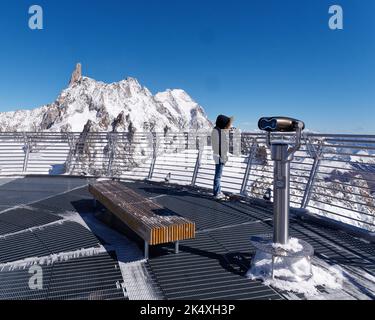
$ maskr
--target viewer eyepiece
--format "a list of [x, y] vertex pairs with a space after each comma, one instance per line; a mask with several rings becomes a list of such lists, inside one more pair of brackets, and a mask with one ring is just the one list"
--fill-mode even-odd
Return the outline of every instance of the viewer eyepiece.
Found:
[[258, 125], [259, 129], [263, 131], [274, 132], [296, 132], [299, 128], [304, 131], [305, 126], [304, 122], [301, 121], [293, 118], [285, 117], [264, 117], [259, 120]]

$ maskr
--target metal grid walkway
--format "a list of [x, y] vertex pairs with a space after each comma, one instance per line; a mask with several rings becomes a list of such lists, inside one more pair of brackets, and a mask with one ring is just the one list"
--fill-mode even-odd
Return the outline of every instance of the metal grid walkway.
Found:
[[[137, 257], [128, 260], [127, 253], [134, 256], [127, 244], [122, 245], [121, 257], [107, 253], [113, 251], [103, 239], [104, 228], [94, 225], [86, 226], [79, 222], [80, 217], [92, 217], [92, 199], [87, 191], [86, 180], [67, 178], [54, 178], [46, 177], [10, 180], [0, 186], [0, 199], [5, 207], [0, 207], [0, 299], [127, 299], [127, 294], [121, 285], [124, 281], [124, 273], [121, 266]], [[151, 247], [149, 261], [145, 266], [161, 294], [167, 299], [276, 299], [291, 298], [287, 294], [266, 286], [257, 281], [250, 281], [244, 277], [255, 250], [250, 243], [251, 235], [272, 234], [272, 216], [270, 208], [235, 201], [222, 203], [215, 201], [203, 192], [196, 189], [141, 182], [127, 182], [127, 186], [158, 203], [167, 209], [196, 222], [198, 231], [196, 239], [181, 241], [180, 254], [175, 255], [173, 245], [162, 245]], [[307, 241], [314, 246], [317, 258], [331, 265], [337, 264], [352, 275], [363, 272], [375, 276], [374, 244], [332, 228], [298, 220], [291, 220], [291, 235]], [[52, 261], [43, 265], [44, 290], [34, 291], [28, 288], [29, 275], [28, 268], [20, 267], [28, 258], [32, 260], [40, 257], [50, 257]], [[367, 287], [363, 278], [360, 283], [356, 284], [362, 298], [374, 299], [373, 290]], [[65, 253], [73, 255], [66, 260], [62, 259], [53, 260], [54, 256]], [[12, 208], [2, 199], [12, 199]], [[346, 294], [339, 292], [335, 296], [347, 298]], [[322, 296], [331, 294], [321, 290]], [[122, 242], [121, 238], [116, 238], [116, 242]], [[86, 253], [81, 257], [80, 249]]]
[[[80, 202], [89, 199], [85, 192], [86, 186], [86, 181], [81, 179], [49, 178], [27, 178], [10, 180], [0, 186], [0, 200], [8, 206], [0, 212], [0, 299], [70, 299], [98, 300], [107, 299], [126, 299], [127, 295], [122, 286], [123, 280], [118, 262], [108, 254], [96, 236], [80, 222], [76, 208], [81, 208]], [[37, 290], [31, 288], [29, 282], [33, 274], [32, 266], [39, 266], [41, 271], [41, 283], [42, 287]], [[70, 218], [74, 220], [65, 219], [66, 215]]]
[[[145, 196], [150, 197], [167, 208], [197, 222], [198, 234], [196, 239], [181, 242], [181, 251], [180, 255], [174, 255], [172, 246], [160, 246], [151, 251], [150, 267], [167, 299], [280, 299], [284, 297], [290, 298], [289, 294], [272, 289], [257, 282], [248, 280], [244, 276], [250, 266], [250, 262], [255, 250], [250, 241], [250, 236], [257, 235], [272, 234], [272, 214], [270, 208], [238, 202], [216, 202], [210, 196], [181, 187], [170, 187], [146, 183], [126, 183]], [[344, 270], [350, 273], [362, 271], [370, 275], [374, 275], [375, 265], [374, 253], [375, 245], [362, 239], [358, 239], [343, 231], [302, 221], [298, 219], [291, 219], [291, 236], [297, 237], [312, 244], [316, 252], [316, 257], [326, 262], [330, 265], [338, 265]], [[373, 291], [362, 288], [358, 294], [363, 298], [375, 299]], [[348, 294], [335, 293], [335, 297], [357, 298]], [[329, 299], [330, 295], [321, 288], [320, 293]], [[300, 295], [294, 296], [298, 298], [304, 298]], [[362, 284], [355, 284], [360, 288]]]
[[122, 290], [116, 287], [116, 282], [119, 282], [121, 278], [121, 273], [115, 261], [112, 260], [108, 254], [102, 254], [90, 257], [85, 257], [63, 262], [58, 262], [51, 265], [47, 265], [43, 266], [43, 290], [31, 290], [28, 285], [30, 277], [27, 269], [18, 269], [14, 270], [0, 271], [0, 299], [25, 299], [29, 300], [38, 299], [46, 299], [51, 300], [55, 299], [62, 300], [72, 300], [77, 299], [92, 300], [115, 299], [125, 299]]

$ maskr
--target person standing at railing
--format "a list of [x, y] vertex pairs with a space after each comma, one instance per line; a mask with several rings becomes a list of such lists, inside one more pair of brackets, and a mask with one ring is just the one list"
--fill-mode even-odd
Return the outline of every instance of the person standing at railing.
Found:
[[232, 126], [233, 121], [234, 117], [228, 117], [224, 115], [219, 115], [216, 120], [216, 124], [212, 132], [211, 137], [211, 141], [213, 152], [213, 158], [215, 162], [215, 173], [213, 189], [213, 194], [216, 200], [223, 200], [227, 198], [221, 191], [221, 180], [224, 167], [228, 160], [229, 142], [229, 131]]

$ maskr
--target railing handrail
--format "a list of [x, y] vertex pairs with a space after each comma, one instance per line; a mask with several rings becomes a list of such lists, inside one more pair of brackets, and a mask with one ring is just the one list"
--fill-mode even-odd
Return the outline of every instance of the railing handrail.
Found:
[[[303, 135], [314, 137], [345, 137], [366, 138], [375, 139], [375, 134], [368, 134], [328, 133], [324, 133], [304, 132]], [[34, 134], [45, 135], [63, 135], [72, 134], [79, 135], [83, 133], [78, 131], [61, 132], [47, 131], [0, 131], [0, 135], [4, 135], [8, 134], [15, 135]], [[211, 132], [211, 128], [210, 130], [206, 130], [176, 131], [171, 131], [166, 134], [177, 134], [204, 133]], [[104, 131], [99, 132], [85, 132], [91, 135], [107, 135], [108, 133], [112, 133], [125, 134], [129, 132], [125, 131], [121, 132]], [[261, 131], [245, 131], [239, 130], [242, 135], [258, 135], [265, 136], [265, 133]], [[135, 131], [134, 134], [145, 134], [153, 131]], [[279, 133], [282, 135], [290, 136], [290, 133]], [[164, 132], [156, 131], [157, 134], [164, 134]]]

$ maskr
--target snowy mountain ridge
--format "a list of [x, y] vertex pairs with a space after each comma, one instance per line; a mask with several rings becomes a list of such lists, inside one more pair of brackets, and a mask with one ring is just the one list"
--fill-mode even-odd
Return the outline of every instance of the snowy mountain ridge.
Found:
[[105, 131], [121, 132], [128, 131], [164, 131], [169, 130], [173, 131], [211, 129], [212, 125], [201, 106], [197, 103], [184, 91], [180, 89], [170, 90], [153, 95], [147, 88], [143, 86], [134, 78], [130, 77], [124, 80], [109, 84], [81, 75], [81, 65], [77, 64], [70, 81], [69, 87], [62, 91], [56, 100], [52, 103], [33, 110], [23, 110], [0, 113], [0, 131], [47, 131], [58, 132]]

